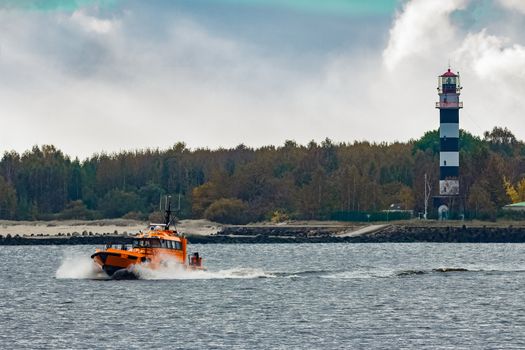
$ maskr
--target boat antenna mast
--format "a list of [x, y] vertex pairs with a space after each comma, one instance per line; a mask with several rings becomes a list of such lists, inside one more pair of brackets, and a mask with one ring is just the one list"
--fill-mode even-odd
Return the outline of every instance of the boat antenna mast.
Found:
[[164, 219], [165, 229], [168, 230], [171, 223], [171, 212], [172, 214], [171, 207], [171, 196], [166, 196], [166, 202], [167, 202]]

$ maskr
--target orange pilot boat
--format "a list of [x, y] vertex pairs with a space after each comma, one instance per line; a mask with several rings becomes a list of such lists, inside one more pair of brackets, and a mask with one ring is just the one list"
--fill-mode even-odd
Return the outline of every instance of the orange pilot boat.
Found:
[[202, 265], [202, 257], [197, 253], [193, 253], [186, 261], [188, 240], [174, 229], [170, 229], [171, 223], [171, 204], [169, 201], [165, 214], [165, 220], [164, 224], [150, 224], [149, 228], [147, 232], [136, 235], [131, 246], [124, 244], [107, 244], [104, 250], [97, 249], [91, 257], [105, 272], [109, 276], [118, 279], [128, 279], [137, 277], [134, 273], [134, 265], [145, 263], [152, 269], [157, 268], [166, 264], [168, 260], [173, 260], [179, 263], [184, 267], [190, 269], [204, 269]]

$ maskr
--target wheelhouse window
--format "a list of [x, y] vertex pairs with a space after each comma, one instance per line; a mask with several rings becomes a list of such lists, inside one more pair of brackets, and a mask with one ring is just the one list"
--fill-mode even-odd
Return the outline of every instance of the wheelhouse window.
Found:
[[168, 240], [167, 242], [166, 240], [167, 246], [167, 248], [170, 249], [181, 250], [182, 248], [181, 242]]
[[137, 239], [133, 241], [132, 248], [164, 248], [169, 249], [182, 250], [182, 245], [180, 241], [162, 240], [149, 238], [147, 239]]
[[137, 240], [134, 240], [133, 243], [133, 248], [157, 248], [161, 247], [161, 244], [159, 239], [141, 239]]
[[145, 241], [143, 240], [134, 240], [132, 244], [133, 248], [140, 248], [145, 247]]

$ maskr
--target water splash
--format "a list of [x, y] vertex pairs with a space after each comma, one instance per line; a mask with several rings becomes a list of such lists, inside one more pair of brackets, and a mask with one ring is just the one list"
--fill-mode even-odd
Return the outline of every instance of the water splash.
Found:
[[[256, 268], [234, 268], [216, 271], [200, 270], [194, 270], [188, 269], [176, 261], [166, 257], [160, 267], [153, 268], [148, 264], [137, 264], [132, 266], [131, 271], [135, 274], [138, 279], [147, 280], [166, 280], [225, 279], [243, 279], [266, 278], [276, 277], [275, 275]], [[58, 279], [111, 279], [91, 258], [70, 252], [64, 255], [60, 266], [54, 275]]]
[[74, 256], [70, 254], [64, 256], [62, 262], [55, 274], [56, 279], [108, 279], [108, 277], [102, 270], [99, 266], [95, 264], [91, 258], [83, 256]]

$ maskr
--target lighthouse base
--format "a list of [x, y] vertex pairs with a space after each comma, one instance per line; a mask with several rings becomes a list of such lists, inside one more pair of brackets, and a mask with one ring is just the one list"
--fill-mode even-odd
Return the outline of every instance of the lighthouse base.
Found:
[[435, 217], [439, 220], [453, 220], [462, 219], [462, 212], [460, 206], [460, 196], [434, 196], [433, 199], [433, 206], [435, 210]]

